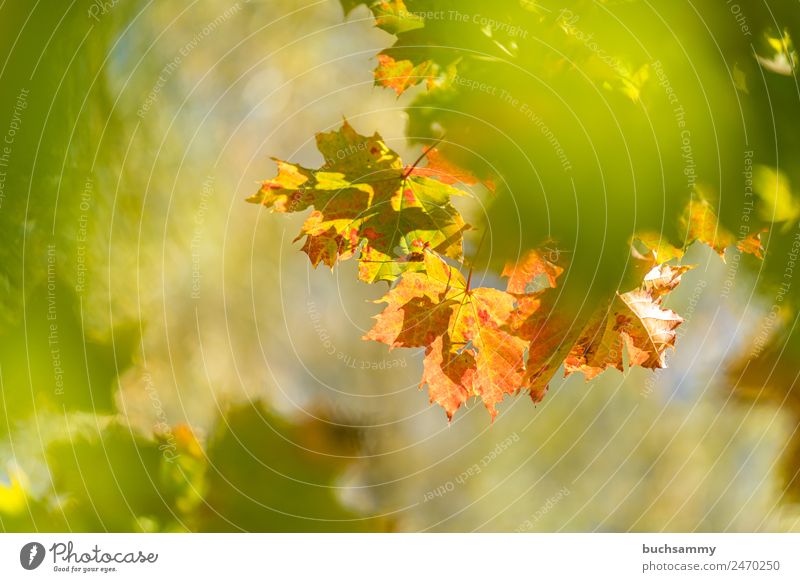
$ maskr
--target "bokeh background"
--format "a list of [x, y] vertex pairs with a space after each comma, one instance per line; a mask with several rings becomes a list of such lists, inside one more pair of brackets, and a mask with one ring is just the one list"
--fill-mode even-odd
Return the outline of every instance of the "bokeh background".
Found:
[[[608, 371], [593, 381], [557, 375], [544, 402], [536, 406], [526, 397], [506, 399], [493, 423], [480, 402], [460, 411], [452, 422], [418, 390], [422, 354], [361, 341], [385, 288], [358, 283], [353, 263], [314, 270], [292, 241], [304, 217], [275, 215], [243, 201], [274, 173], [273, 155], [315, 168], [321, 161], [312, 137], [348, 119], [364, 135], [377, 130], [407, 160], [415, 160], [422, 148], [407, 139], [408, 107], [422, 87], [401, 97], [373, 85], [374, 55], [392, 41], [362, 5], [347, 16], [334, 0], [197, 0], [189, 2], [8, 0], [0, 5], [0, 148], [0, 262], [0, 529], [7, 531], [799, 531], [800, 511], [790, 495], [797, 426], [793, 393], [798, 367], [791, 350], [794, 312], [781, 312], [772, 349], [781, 354], [741, 387], [734, 370], [770, 317], [775, 297], [759, 291], [763, 268], [744, 259], [732, 279], [728, 263], [702, 244], [692, 246], [684, 262], [695, 264], [668, 304], [686, 319], [666, 370]], [[687, 54], [740, 37], [742, 28], [726, 4], [708, 9], [722, 19]], [[480, 215], [491, 202], [491, 194], [475, 186], [461, 210]], [[784, 33], [777, 20], [770, 29], [752, 22], [754, 42], [769, 48], [762, 36]], [[730, 96], [729, 79], [706, 78], [704, 88]], [[737, 66], [774, 75], [745, 53]], [[670, 77], [690, 84], [697, 76], [673, 67]], [[698, 20], [687, 4], [667, 17]], [[719, 123], [741, 123], [737, 111], [724, 111]], [[785, 80], [790, 112], [796, 75]], [[763, 15], [769, 4], [740, 2]]]

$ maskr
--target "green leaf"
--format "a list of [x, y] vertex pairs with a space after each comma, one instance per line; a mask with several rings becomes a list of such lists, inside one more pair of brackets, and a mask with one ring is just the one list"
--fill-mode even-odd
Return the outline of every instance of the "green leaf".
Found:
[[463, 195], [462, 191], [439, 179], [415, 173], [415, 167], [405, 168], [399, 156], [386, 145], [378, 134], [368, 137], [359, 135], [346, 121], [338, 131], [317, 134], [317, 145], [326, 162], [319, 170], [312, 170], [285, 162], [278, 161], [278, 174], [274, 179], [265, 181], [258, 192], [247, 200], [281, 213], [302, 211], [314, 207], [296, 240], [306, 238], [303, 247], [315, 267], [322, 262], [330, 267], [359, 253], [359, 276], [363, 281], [394, 280], [403, 272], [421, 270], [422, 251], [431, 249], [453, 259], [461, 259], [463, 250], [463, 233], [468, 227], [450, 201], [452, 196]]

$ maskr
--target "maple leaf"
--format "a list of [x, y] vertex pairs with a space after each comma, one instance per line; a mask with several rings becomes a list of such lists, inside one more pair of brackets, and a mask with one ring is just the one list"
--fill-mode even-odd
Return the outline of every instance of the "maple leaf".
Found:
[[588, 381], [610, 367], [623, 371], [623, 351], [627, 352], [630, 366], [640, 366], [653, 369], [665, 367], [665, 350], [675, 345], [676, 329], [683, 319], [672, 311], [661, 307], [662, 298], [677, 286], [683, 273], [692, 267], [661, 264], [647, 274], [641, 287], [632, 291], [617, 294], [606, 307], [597, 311], [585, 328], [565, 359], [565, 376], [580, 371]]
[[697, 240], [707, 244], [719, 254], [723, 255], [726, 248], [734, 243], [733, 236], [719, 224], [718, 218], [710, 202], [704, 196], [700, 195], [692, 198], [688, 203], [681, 219], [681, 225], [685, 228], [687, 244]]
[[424, 257], [425, 273], [405, 273], [396, 286], [379, 301], [387, 304], [385, 310], [375, 318], [377, 322], [364, 338], [385, 343], [391, 347], [426, 347], [422, 387], [427, 383], [431, 400], [441, 405], [451, 419], [462, 403], [472, 396], [480, 397], [492, 416], [496, 415], [495, 405], [503, 400], [505, 395], [516, 393], [524, 384], [524, 356], [529, 342], [513, 332], [511, 318], [516, 314], [518, 299], [516, 295], [492, 288], [471, 288], [462, 274], [433, 253], [427, 252]]
[[409, 60], [396, 60], [392, 57], [382, 53], [377, 56], [378, 64], [374, 73], [376, 85], [393, 89], [398, 96], [409, 88], [427, 80], [431, 79], [433, 69], [431, 61], [426, 61], [416, 64]]
[[[721, 224], [707, 193], [707, 188], [699, 186], [695, 188], [692, 199], [688, 202], [680, 219], [680, 225], [685, 233], [685, 242], [683, 246], [675, 246], [660, 233], [647, 231], [634, 235], [632, 242], [632, 249], [635, 259], [647, 261], [647, 269], [674, 259], [679, 259], [684, 255], [685, 249], [693, 242], [698, 241], [708, 245], [724, 258], [725, 249], [734, 246], [743, 253], [750, 254], [760, 259], [764, 258], [764, 250], [761, 240], [762, 231], [750, 232], [738, 239]], [[636, 242], [644, 247], [644, 253], [636, 248]]]
[[[398, 97], [409, 88], [427, 80], [430, 87], [436, 68], [432, 60], [418, 57], [419, 50], [412, 50], [413, 55], [405, 51], [394, 51], [386, 50], [377, 55], [378, 64], [374, 71], [375, 85], [393, 89]], [[425, 18], [407, 8], [403, 0], [382, 0], [378, 1], [362, 0], [340, 0], [346, 15], [362, 3], [370, 9], [374, 17], [376, 27], [396, 36], [412, 33], [425, 27]], [[388, 52], [398, 52], [393, 56]]]
[[317, 134], [317, 146], [326, 161], [318, 171], [277, 160], [278, 176], [264, 182], [258, 192], [247, 200], [281, 213], [298, 212], [313, 208], [296, 240], [306, 238], [302, 248], [315, 267], [322, 262], [330, 267], [359, 253], [359, 276], [363, 281], [392, 280], [404, 272], [423, 269], [422, 252], [431, 249], [451, 259], [461, 260], [463, 249], [462, 234], [468, 227], [450, 201], [451, 197], [465, 193], [451, 185], [455, 180], [440, 181], [432, 170], [426, 175], [414, 172], [416, 165], [407, 168], [395, 151], [389, 148], [377, 133], [370, 137], [360, 135], [345, 121], [340, 130]]
[[716, 251], [720, 256], [724, 256], [725, 248], [735, 245], [740, 251], [754, 255], [759, 258], [763, 258], [763, 248], [760, 241], [760, 232], [750, 233], [738, 240], [733, 234], [722, 226], [716, 213], [708, 198], [706, 187], [696, 187], [692, 198], [687, 205], [681, 219], [681, 224], [686, 233], [686, 246], [695, 241], [703, 242]]

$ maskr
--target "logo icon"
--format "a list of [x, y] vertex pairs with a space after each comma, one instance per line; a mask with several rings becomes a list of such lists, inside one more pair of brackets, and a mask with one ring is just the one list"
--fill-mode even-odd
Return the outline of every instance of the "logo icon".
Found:
[[37, 542], [30, 542], [23, 546], [20, 552], [20, 562], [23, 568], [27, 570], [33, 570], [40, 566], [45, 557], [45, 549], [43, 545]]

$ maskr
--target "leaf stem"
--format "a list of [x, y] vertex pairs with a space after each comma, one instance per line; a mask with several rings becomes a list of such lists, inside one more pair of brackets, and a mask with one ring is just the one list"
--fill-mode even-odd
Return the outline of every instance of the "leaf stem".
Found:
[[410, 165], [403, 175], [402, 177], [404, 181], [423, 159], [427, 156], [429, 152], [433, 149], [444, 139], [440, 137], [432, 144], [426, 148], [414, 162], [412, 165]]

